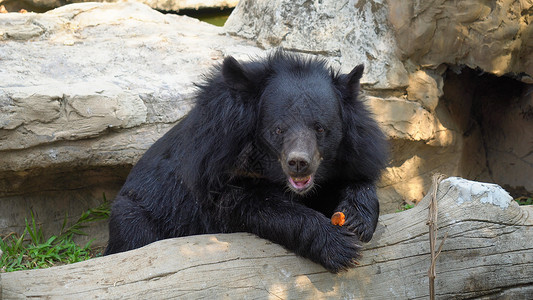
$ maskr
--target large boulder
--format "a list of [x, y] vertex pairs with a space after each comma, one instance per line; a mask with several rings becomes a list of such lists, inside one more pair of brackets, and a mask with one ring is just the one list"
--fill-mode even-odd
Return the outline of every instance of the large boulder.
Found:
[[193, 83], [201, 80], [201, 74], [229, 53], [241, 58], [262, 53], [260, 49], [241, 39], [228, 37], [219, 28], [188, 17], [160, 13], [143, 4], [131, 3], [104, 4], [100, 3], [85, 3], [65, 6], [42, 14], [0, 14], [0, 167], [0, 234], [20, 230], [31, 208], [41, 222], [55, 224], [50, 233], [59, 227], [66, 211], [72, 220], [86, 209], [97, 206], [102, 200], [102, 192], [110, 201], [124, 181], [131, 167], [149, 147], [156, 140], [188, 112], [195, 89]]
[[425, 195], [434, 172], [494, 182], [523, 193], [532, 193], [533, 155], [533, 108], [531, 43], [532, 1], [511, 2], [506, 0], [487, 5], [463, 0], [465, 15], [444, 0], [415, 5], [415, 1], [347, 1], [241, 1], [223, 29], [185, 17], [162, 14], [140, 3], [84, 3], [68, 5], [42, 14], [0, 14], [0, 201], [0, 234], [20, 230], [30, 207], [44, 225], [53, 224], [57, 230], [66, 210], [71, 219], [101, 202], [103, 193], [111, 200], [124, 181], [131, 167], [149, 146], [188, 112], [194, 92], [194, 86], [203, 72], [229, 54], [242, 58], [265, 54], [263, 48], [282, 47], [296, 51], [327, 57], [333, 65], [349, 71], [355, 64], [364, 63], [363, 96], [390, 139], [392, 159], [381, 180], [379, 192], [383, 212], [393, 212], [402, 201], [417, 202]]

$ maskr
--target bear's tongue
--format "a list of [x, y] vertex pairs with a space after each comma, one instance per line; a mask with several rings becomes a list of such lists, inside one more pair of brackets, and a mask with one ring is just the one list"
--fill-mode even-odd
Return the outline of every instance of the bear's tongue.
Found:
[[306, 177], [289, 177], [289, 181], [294, 188], [298, 189], [302, 189], [304, 188], [310, 183], [311, 179], [311, 175], [310, 175]]

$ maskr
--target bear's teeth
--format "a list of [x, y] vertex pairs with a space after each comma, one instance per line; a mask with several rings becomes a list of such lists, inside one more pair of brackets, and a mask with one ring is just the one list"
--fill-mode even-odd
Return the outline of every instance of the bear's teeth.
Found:
[[306, 177], [292, 177], [293, 181], [298, 182], [308, 181], [311, 177], [312, 176], [308, 176]]
[[312, 175], [310, 175], [306, 177], [294, 177], [290, 176], [288, 179], [289, 182], [292, 187], [297, 191], [302, 191], [311, 186], [312, 184]]

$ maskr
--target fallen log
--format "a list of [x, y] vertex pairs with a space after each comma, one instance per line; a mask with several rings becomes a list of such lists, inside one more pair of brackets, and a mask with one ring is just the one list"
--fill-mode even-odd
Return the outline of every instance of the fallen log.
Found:
[[[22, 271], [1, 274], [2, 296], [6, 299], [41, 297], [83, 299], [97, 298], [112, 299], [131, 299], [183, 297], [189, 299], [201, 298], [308, 299], [333, 298], [362, 299], [429, 299], [428, 275], [431, 259], [427, 221], [431, 192], [414, 208], [404, 212], [381, 216], [376, 234], [371, 242], [365, 246], [359, 266], [345, 273], [331, 274], [320, 266], [295, 255], [278, 245], [246, 233], [193, 236], [160, 241], [139, 249], [74, 264], [38, 270]], [[533, 207], [518, 206], [504, 190], [495, 185], [469, 181], [458, 178], [448, 178], [440, 183], [437, 190], [438, 224], [437, 245], [446, 233], [447, 237], [436, 263], [435, 293], [437, 299], [463, 299], [470, 298], [493, 299], [533, 299]]]

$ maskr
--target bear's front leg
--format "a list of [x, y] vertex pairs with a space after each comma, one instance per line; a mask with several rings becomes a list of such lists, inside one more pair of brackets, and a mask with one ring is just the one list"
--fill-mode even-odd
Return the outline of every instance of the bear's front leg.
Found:
[[379, 214], [379, 204], [376, 192], [376, 186], [372, 183], [353, 183], [347, 185], [341, 192], [341, 200], [335, 212], [339, 211], [344, 213], [346, 220], [343, 226], [356, 233], [359, 237], [361, 241], [366, 242], [370, 241], [373, 235], [377, 225]]
[[114, 201], [111, 216], [109, 222], [109, 242], [103, 255], [107, 255], [130, 250], [138, 248], [163, 238], [157, 231], [155, 223], [148, 218], [149, 212], [145, 210], [142, 206], [123, 195], [118, 195]]
[[263, 197], [256, 194], [238, 195], [233, 194], [224, 196], [239, 199], [238, 204], [224, 213], [227, 217], [228, 229], [233, 232], [246, 231], [279, 244], [301, 256], [305, 257], [324, 266], [329, 271], [335, 273], [356, 265], [356, 260], [360, 255], [360, 247], [358, 236], [346, 228], [332, 225], [329, 218], [318, 212], [301, 204], [285, 199], [283, 195], [271, 197]]

